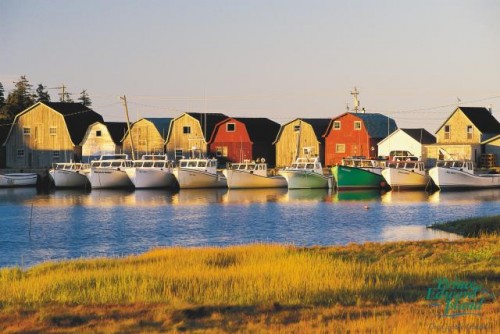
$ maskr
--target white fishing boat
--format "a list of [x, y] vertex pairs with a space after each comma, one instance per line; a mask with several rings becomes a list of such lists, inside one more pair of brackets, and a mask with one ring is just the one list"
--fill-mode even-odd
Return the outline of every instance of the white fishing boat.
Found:
[[69, 162], [71, 163], [55, 163], [49, 173], [53, 181], [56, 188], [73, 188], [84, 187], [89, 183], [88, 175], [90, 172], [90, 165], [85, 163]]
[[35, 173], [9, 173], [0, 175], [0, 187], [28, 187], [32, 186], [33, 187], [37, 185], [38, 175]]
[[387, 168], [383, 169], [381, 173], [389, 186], [394, 190], [417, 189], [423, 189], [429, 184], [429, 177], [426, 172], [424, 162], [420, 161], [415, 157], [407, 157], [401, 158], [395, 157], [395, 159], [389, 163]]
[[319, 160], [319, 157], [306, 157], [304, 158], [297, 158], [295, 162], [292, 165], [280, 170], [279, 173], [281, 175], [286, 179], [289, 189], [300, 189], [323, 188], [332, 188], [332, 177], [329, 175], [324, 175], [322, 165]]
[[180, 159], [176, 168], [174, 168], [173, 172], [181, 189], [190, 188], [212, 188], [227, 187], [227, 182], [225, 176], [217, 171], [217, 159], [213, 158], [205, 158], [201, 156], [197, 158], [188, 158]]
[[436, 167], [434, 167], [429, 170], [429, 174], [432, 180], [437, 187], [442, 190], [462, 189], [485, 188], [493, 188], [500, 187], [500, 174], [474, 174], [474, 166], [472, 161], [466, 160], [450, 160], [446, 161], [438, 161]]
[[175, 184], [176, 180], [173, 174], [173, 162], [168, 160], [167, 155], [144, 155], [141, 160], [137, 160], [133, 162], [133, 167], [127, 168], [125, 170], [128, 176], [136, 189], [145, 188], [164, 188], [173, 186]]
[[273, 171], [269, 171], [264, 159], [260, 160], [254, 161], [247, 160], [241, 163], [233, 163], [228, 166], [228, 168], [223, 171], [223, 173], [227, 179], [227, 185], [229, 189], [248, 188], [276, 188], [287, 187], [286, 179], [280, 175], [275, 175]]
[[101, 156], [99, 160], [91, 161], [90, 172], [88, 176], [92, 189], [107, 188], [123, 188], [134, 187], [126, 172], [126, 169], [133, 166], [133, 161], [128, 159], [127, 154], [120, 154], [114, 155]]

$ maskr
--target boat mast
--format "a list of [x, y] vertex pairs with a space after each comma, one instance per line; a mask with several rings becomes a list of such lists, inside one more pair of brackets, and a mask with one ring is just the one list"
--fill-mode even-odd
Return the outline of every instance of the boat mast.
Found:
[[128, 130], [129, 136], [131, 142], [131, 146], [132, 160], [135, 160], [134, 148], [133, 143], [132, 133], [131, 133], [129, 117], [128, 108], [125, 94], [124, 96], [119, 98], [122, 100], [123, 100], [125, 108], [126, 117]]

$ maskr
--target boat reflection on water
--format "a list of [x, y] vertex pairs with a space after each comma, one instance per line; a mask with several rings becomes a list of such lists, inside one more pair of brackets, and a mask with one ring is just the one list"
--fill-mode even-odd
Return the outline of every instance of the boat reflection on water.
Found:
[[485, 201], [500, 201], [500, 189], [485, 189], [483, 190], [473, 190], [453, 192], [446, 192], [437, 191], [429, 195], [429, 201], [436, 203], [450, 202], [471, 203]]
[[11, 203], [15, 203], [32, 202], [33, 198], [37, 195], [37, 189], [34, 187], [20, 187], [18, 188], [0, 188], [0, 203], [2, 204]]
[[390, 191], [382, 195], [381, 198], [382, 203], [397, 203], [418, 202], [427, 202], [429, 199], [429, 194], [424, 191]]
[[288, 191], [287, 188], [263, 188], [261, 189], [230, 189], [223, 197], [223, 202], [226, 203], [236, 204], [251, 203], [279, 202], [284, 201], [284, 200]]
[[333, 202], [350, 201], [376, 201], [380, 199], [381, 195], [380, 190], [374, 189], [367, 190], [345, 190], [337, 191], [334, 195], [332, 199]]
[[224, 195], [228, 192], [227, 188], [202, 188], [198, 189], [182, 189], [175, 193], [172, 197], [172, 204], [179, 205], [207, 204], [214, 203], [222, 203]]
[[289, 189], [285, 196], [282, 197], [282, 201], [286, 202], [305, 201], [314, 201], [327, 202], [331, 201], [332, 189], [325, 189], [319, 188], [317, 189]]

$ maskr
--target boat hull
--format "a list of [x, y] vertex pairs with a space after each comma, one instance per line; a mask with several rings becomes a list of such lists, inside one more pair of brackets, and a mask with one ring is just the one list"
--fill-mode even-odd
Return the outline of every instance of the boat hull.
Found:
[[424, 189], [428, 185], [429, 181], [429, 176], [413, 172], [409, 170], [394, 168], [387, 168], [382, 171], [382, 175], [385, 180], [390, 187], [394, 190], [419, 189]]
[[302, 189], [325, 188], [330, 188], [332, 181], [330, 177], [323, 175], [311, 171], [283, 170], [278, 173], [286, 179], [288, 185], [288, 189]]
[[0, 187], [33, 187], [37, 185], [38, 175], [35, 173], [10, 173], [8, 174], [0, 175]]
[[186, 169], [178, 167], [174, 169], [174, 174], [181, 189], [198, 188], [216, 188], [227, 187], [227, 183], [226, 179], [223, 175], [219, 174], [214, 174], [203, 171]]
[[474, 175], [463, 171], [440, 167], [434, 167], [429, 170], [429, 174], [435, 184], [439, 189], [444, 190], [474, 189], [489, 188], [500, 188], [500, 174], [494, 174]]
[[175, 183], [175, 177], [170, 170], [166, 169], [162, 169], [142, 168], [129, 168], [125, 170], [132, 183], [136, 189], [149, 188], [163, 188], [172, 187]]
[[51, 170], [49, 173], [53, 181], [56, 188], [72, 188], [85, 187], [89, 181], [88, 177], [88, 173], [72, 170]]
[[133, 185], [125, 170], [119, 169], [121, 170], [116, 169], [100, 168], [96, 169], [92, 168], [89, 177], [90, 184], [93, 189], [112, 188], [126, 188], [133, 187]]
[[385, 186], [385, 181], [382, 175], [380, 174], [381, 170], [377, 172], [377, 170], [366, 170], [361, 168], [346, 166], [335, 166], [331, 168], [335, 179], [337, 189], [341, 190], [344, 189], [361, 189], [380, 188]]
[[230, 170], [225, 170], [224, 173], [227, 179], [227, 185], [229, 189], [257, 188], [278, 188], [287, 187], [287, 183], [286, 179], [282, 176], [265, 176], [254, 174], [250, 172], [246, 171]]

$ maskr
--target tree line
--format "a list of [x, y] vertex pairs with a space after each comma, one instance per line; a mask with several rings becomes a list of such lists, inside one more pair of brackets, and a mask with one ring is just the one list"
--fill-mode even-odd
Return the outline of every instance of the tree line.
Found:
[[[40, 102], [51, 102], [51, 97], [47, 90], [47, 86], [40, 83], [34, 91], [33, 87], [24, 74], [17, 82], [14, 82], [15, 86], [8, 94], [5, 98], [5, 91], [2, 83], [0, 81], [0, 123], [11, 123], [17, 114], [26, 109], [35, 103]], [[88, 107], [92, 104], [90, 97], [86, 90], [84, 88], [76, 101]], [[71, 97], [72, 93], [64, 92], [64, 94], [60, 93], [59, 102], [74, 102]]]

